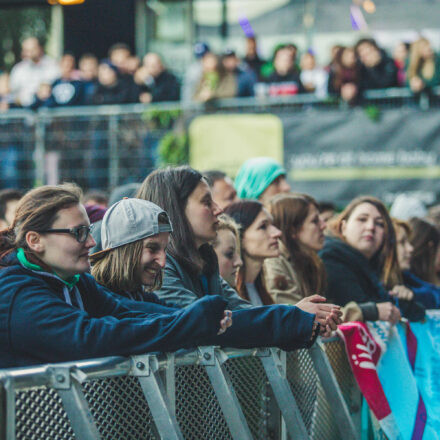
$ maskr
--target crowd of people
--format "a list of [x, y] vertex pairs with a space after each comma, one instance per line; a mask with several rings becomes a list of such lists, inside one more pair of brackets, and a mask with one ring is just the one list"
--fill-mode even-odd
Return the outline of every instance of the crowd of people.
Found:
[[219, 54], [214, 53], [206, 43], [197, 43], [194, 48], [195, 61], [189, 65], [183, 78], [178, 78], [164, 63], [160, 54], [151, 52], [146, 54], [141, 61], [125, 43], [114, 44], [108, 51], [108, 58], [101, 60], [91, 53], [83, 54], [78, 61], [71, 53], [65, 53], [58, 62], [46, 55], [42, 44], [36, 37], [29, 37], [22, 42], [22, 60], [13, 67], [11, 71], [0, 73], [0, 111], [18, 107], [34, 109], [42, 107], [136, 103], [151, 103], [168, 101], [205, 102], [219, 98], [275, 96], [295, 95], [301, 93], [315, 94], [317, 98], [337, 97], [350, 104], [362, 103], [364, 90], [397, 87], [409, 87], [414, 94], [428, 92], [434, 87], [440, 85], [440, 60], [427, 39], [422, 37], [411, 43], [401, 42], [395, 48], [391, 56], [371, 38], [360, 39], [354, 46], [335, 45], [331, 50], [330, 62], [326, 66], [318, 64], [315, 54], [311, 49], [301, 54], [295, 44], [281, 44], [276, 47], [271, 58], [266, 60], [260, 56], [255, 37], [246, 37], [245, 57], [240, 58], [233, 49], [227, 49]]
[[283, 167], [271, 158], [252, 158], [242, 165], [234, 181], [219, 170], [200, 172], [188, 166], [170, 167], [153, 171], [142, 183], [124, 185], [108, 197], [98, 190], [83, 195], [79, 187], [72, 184], [39, 187], [24, 194], [14, 190], [0, 191], [0, 314], [1, 368], [115, 355], [129, 355], [153, 351], [171, 351], [203, 345], [216, 345], [242, 348], [272, 346], [288, 350], [311, 346], [319, 335], [328, 337], [341, 322], [383, 320], [395, 325], [403, 316], [413, 322], [423, 320], [426, 309], [440, 308], [440, 237], [438, 208], [434, 207], [425, 218], [393, 218], [380, 199], [369, 196], [356, 197], [338, 214], [329, 202], [318, 203], [312, 196], [292, 192]]

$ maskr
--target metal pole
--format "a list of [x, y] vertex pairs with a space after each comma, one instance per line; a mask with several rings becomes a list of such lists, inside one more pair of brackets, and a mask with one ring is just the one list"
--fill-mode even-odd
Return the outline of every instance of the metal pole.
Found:
[[118, 136], [119, 122], [119, 115], [110, 115], [109, 120], [108, 127], [109, 163], [109, 185], [111, 189], [117, 186], [119, 182], [119, 140]]
[[215, 347], [199, 347], [201, 355], [201, 362], [204, 366], [218, 400], [231, 434], [234, 440], [252, 440], [252, 435], [248, 426], [247, 422], [240, 405], [230, 378], [228, 373], [219, 359], [219, 353], [216, 352]]
[[100, 439], [101, 437], [93, 419], [90, 409], [84, 395], [81, 384], [75, 378], [70, 375], [71, 371], [69, 367], [53, 367], [52, 372], [52, 382], [53, 386], [57, 391], [62, 401], [65, 410], [75, 435], [79, 439]]
[[160, 376], [158, 366], [154, 356], [146, 355], [132, 356], [132, 375], [137, 376], [146, 400], [161, 438], [169, 440], [183, 440], [183, 435], [179, 427], [176, 417], [170, 410], [170, 405], [167, 396], [167, 391]]
[[349, 439], [358, 440], [359, 436], [356, 430], [338, 383], [332, 368], [325, 353], [322, 343], [317, 341], [309, 350], [314, 366], [316, 372], [319, 378], [326, 395], [328, 401], [331, 402], [331, 408], [338, 426], [339, 431], [343, 439]]
[[147, 39], [148, 41], [147, 30], [148, 27], [147, 22], [147, 11], [146, 0], [136, 0], [135, 7], [135, 51], [138, 57], [142, 58], [146, 54], [147, 50]]
[[42, 116], [35, 116], [35, 147], [33, 155], [33, 159], [35, 166], [35, 173], [34, 186], [40, 186], [45, 183], [45, 151], [46, 129], [46, 118]]
[[260, 358], [276, 399], [288, 432], [293, 439], [308, 439], [309, 437], [298, 407], [286, 377], [286, 369], [285, 362], [282, 362], [274, 348], [267, 351], [261, 351]]
[[48, 53], [53, 57], [59, 59], [62, 55], [64, 51], [64, 13], [62, 5], [53, 5], [51, 8], [51, 22], [49, 36], [49, 40], [47, 44]]
[[16, 411], [15, 392], [14, 385], [12, 379], [8, 379], [4, 382], [4, 386], [6, 397], [6, 431], [6, 440], [15, 440], [16, 436], [15, 421]]
[[227, 0], [221, 0], [222, 2], [222, 8], [221, 23], [220, 34], [223, 40], [227, 39], [228, 34], [228, 30], [227, 13]]

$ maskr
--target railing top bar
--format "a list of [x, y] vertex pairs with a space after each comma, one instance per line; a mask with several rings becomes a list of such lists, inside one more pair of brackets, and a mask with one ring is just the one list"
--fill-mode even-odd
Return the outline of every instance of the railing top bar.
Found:
[[[50, 383], [50, 379], [54, 368], [65, 368], [73, 370], [79, 370], [85, 374], [90, 379], [122, 375], [127, 375], [130, 371], [131, 365], [130, 358], [115, 356], [107, 357], [74, 362], [67, 362], [55, 364], [47, 364], [29, 367], [0, 370], [0, 382], [4, 382], [10, 378], [14, 383], [17, 388], [33, 386], [42, 386]], [[176, 366], [194, 365], [200, 363], [200, 355], [198, 350], [179, 350], [174, 355], [174, 361]], [[222, 352], [230, 359], [245, 357], [251, 357], [258, 356], [262, 349], [247, 349], [222, 348]], [[153, 354], [157, 358], [159, 369], [165, 369], [167, 366], [168, 359], [165, 353]], [[335, 336], [327, 339], [322, 339], [323, 344], [337, 341], [339, 338]]]
[[340, 338], [337, 336], [332, 336], [328, 338], [321, 338], [321, 342], [325, 344], [328, 343], [339, 341], [340, 341]]
[[[50, 384], [51, 378], [54, 368], [65, 368], [73, 371], [78, 370], [85, 374], [88, 379], [92, 379], [123, 375], [129, 374], [131, 367], [131, 363], [129, 358], [113, 356], [114, 357], [108, 357], [75, 362], [67, 362], [56, 364], [47, 364], [29, 367], [0, 370], [0, 382], [4, 382], [7, 380], [13, 380], [15, 388], [24, 388], [32, 386], [42, 386]], [[175, 353], [174, 361], [176, 366], [195, 365], [200, 363], [200, 358], [198, 350], [181, 350]], [[255, 356], [259, 353], [259, 349], [243, 349], [225, 348], [221, 350], [229, 358], [234, 358]], [[165, 353], [155, 354], [158, 361], [159, 369], [165, 369], [167, 366], [168, 359]]]
[[385, 99], [396, 98], [409, 98], [414, 97], [413, 92], [408, 88], [390, 88], [386, 89], [376, 89], [366, 90], [364, 93], [364, 97], [367, 99], [382, 99], [387, 98]]
[[[104, 116], [138, 114], [150, 111], [167, 111], [171, 110], [194, 111], [211, 111], [235, 108], [239, 109], [266, 108], [281, 106], [312, 104], [332, 104], [331, 96], [329, 99], [321, 99], [312, 94], [302, 94], [291, 96], [235, 98], [222, 99], [205, 104], [199, 103], [167, 102], [151, 104], [131, 104], [95, 106], [62, 107], [58, 108], [43, 108], [35, 112], [27, 109], [11, 109], [6, 112], [0, 114], [0, 120], [5, 120], [17, 118], [30, 118], [39, 117], [43, 119], [70, 117], [91, 116]], [[385, 99], [389, 100], [403, 98], [411, 98], [415, 96], [409, 88], [390, 88], [386, 89], [368, 90], [364, 92], [366, 100], [376, 100]], [[432, 89], [432, 95], [440, 97], [440, 86]]]
[[[82, 106], [58, 108], [53, 108], [49, 109], [45, 108], [38, 110], [37, 115], [43, 118], [82, 116], [106, 116], [132, 114], [141, 114], [147, 111], [155, 110], [160, 111], [178, 110], [183, 108], [180, 103], [172, 102], [167, 103], [153, 104], [148, 105], [142, 104], [119, 104], [96, 106]], [[195, 108], [193, 105], [191, 108]]]
[[21, 118], [21, 119], [26, 118], [33, 118], [36, 116], [36, 112], [32, 111], [33, 110], [21, 109], [11, 109], [6, 112], [0, 112], [0, 120], [7, 120]]
[[88, 378], [105, 377], [127, 374], [130, 370], [130, 361], [128, 358], [112, 356], [103, 358], [74, 362], [67, 362], [63, 363], [39, 365], [37, 366], [0, 370], [0, 382], [4, 382], [7, 380], [13, 380], [15, 388], [23, 388], [31, 386], [42, 386], [50, 384], [53, 368], [65, 368], [73, 370], [80, 370], [87, 375]]

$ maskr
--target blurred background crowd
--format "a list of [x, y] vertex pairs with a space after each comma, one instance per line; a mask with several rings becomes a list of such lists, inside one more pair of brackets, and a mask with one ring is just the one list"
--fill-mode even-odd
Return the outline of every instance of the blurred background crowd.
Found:
[[194, 60], [187, 68], [184, 75], [177, 75], [171, 66], [166, 65], [160, 53], [148, 52], [142, 59], [134, 54], [126, 43], [113, 44], [108, 50], [108, 58], [98, 59], [93, 53], [85, 53], [78, 59], [71, 53], [65, 53], [60, 59], [56, 60], [48, 56], [38, 38], [30, 37], [22, 41], [21, 61], [15, 64], [10, 71], [3, 71], [0, 75], [0, 110], [5, 111], [11, 108], [30, 108], [133, 103], [150, 103], [175, 101], [194, 102], [206, 102], [217, 98], [284, 96], [300, 94], [313, 94], [321, 100], [338, 98], [351, 105], [360, 104], [365, 90], [401, 87], [409, 88], [415, 94], [429, 92], [440, 83], [440, 60], [428, 39], [421, 37], [412, 42], [402, 41], [395, 46], [392, 52], [387, 52], [372, 38], [360, 38], [354, 46], [333, 45], [329, 55], [330, 63], [320, 64], [312, 49], [301, 52], [294, 43], [279, 44], [274, 49], [271, 57], [263, 58], [260, 54], [257, 37], [249, 36], [244, 39], [244, 56], [239, 56], [235, 48], [226, 48], [220, 53], [211, 50], [207, 43], [199, 42], [194, 45]]

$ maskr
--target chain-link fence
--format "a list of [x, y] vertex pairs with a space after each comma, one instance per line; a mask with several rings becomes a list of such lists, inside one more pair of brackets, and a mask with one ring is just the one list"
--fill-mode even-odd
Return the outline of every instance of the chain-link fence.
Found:
[[[352, 424], [351, 431], [345, 429], [351, 422], [332, 410], [338, 406], [337, 395], [328, 388], [329, 380], [339, 384], [344, 398], [339, 403], [342, 407], [359, 408], [360, 395], [347, 362], [341, 341], [335, 339], [329, 342], [325, 351], [320, 343], [310, 350], [300, 350], [286, 354], [276, 349], [235, 350], [207, 347], [166, 356], [158, 355], [135, 356], [129, 359], [116, 357], [88, 361], [0, 371], [0, 419], [3, 423], [0, 432], [0, 439], [43, 439], [48, 440], [97, 438], [108, 439], [264, 439], [299, 438], [322, 439], [357, 439], [361, 423]], [[325, 361], [328, 352], [331, 365]], [[351, 419], [347, 409], [345, 418]]]
[[[172, 151], [174, 138], [166, 135], [177, 133], [183, 143], [185, 128], [188, 122], [197, 115], [219, 113], [273, 113], [283, 116], [306, 112], [311, 108], [322, 111], [340, 109], [345, 111], [348, 107], [336, 100], [320, 100], [311, 94], [290, 97], [225, 99], [205, 104], [182, 105], [178, 103], [149, 105], [123, 105], [50, 109], [43, 109], [37, 112], [22, 110], [13, 110], [0, 115], [0, 188], [12, 187], [25, 189], [40, 184], [55, 184], [62, 181], [73, 181], [86, 189], [111, 189], [120, 184], [140, 181], [163, 161], [168, 161], [165, 150]], [[394, 108], [409, 106], [425, 109], [440, 106], [440, 90], [435, 90], [430, 94], [415, 95], [407, 89], [368, 90], [363, 104], [371, 109]]]

